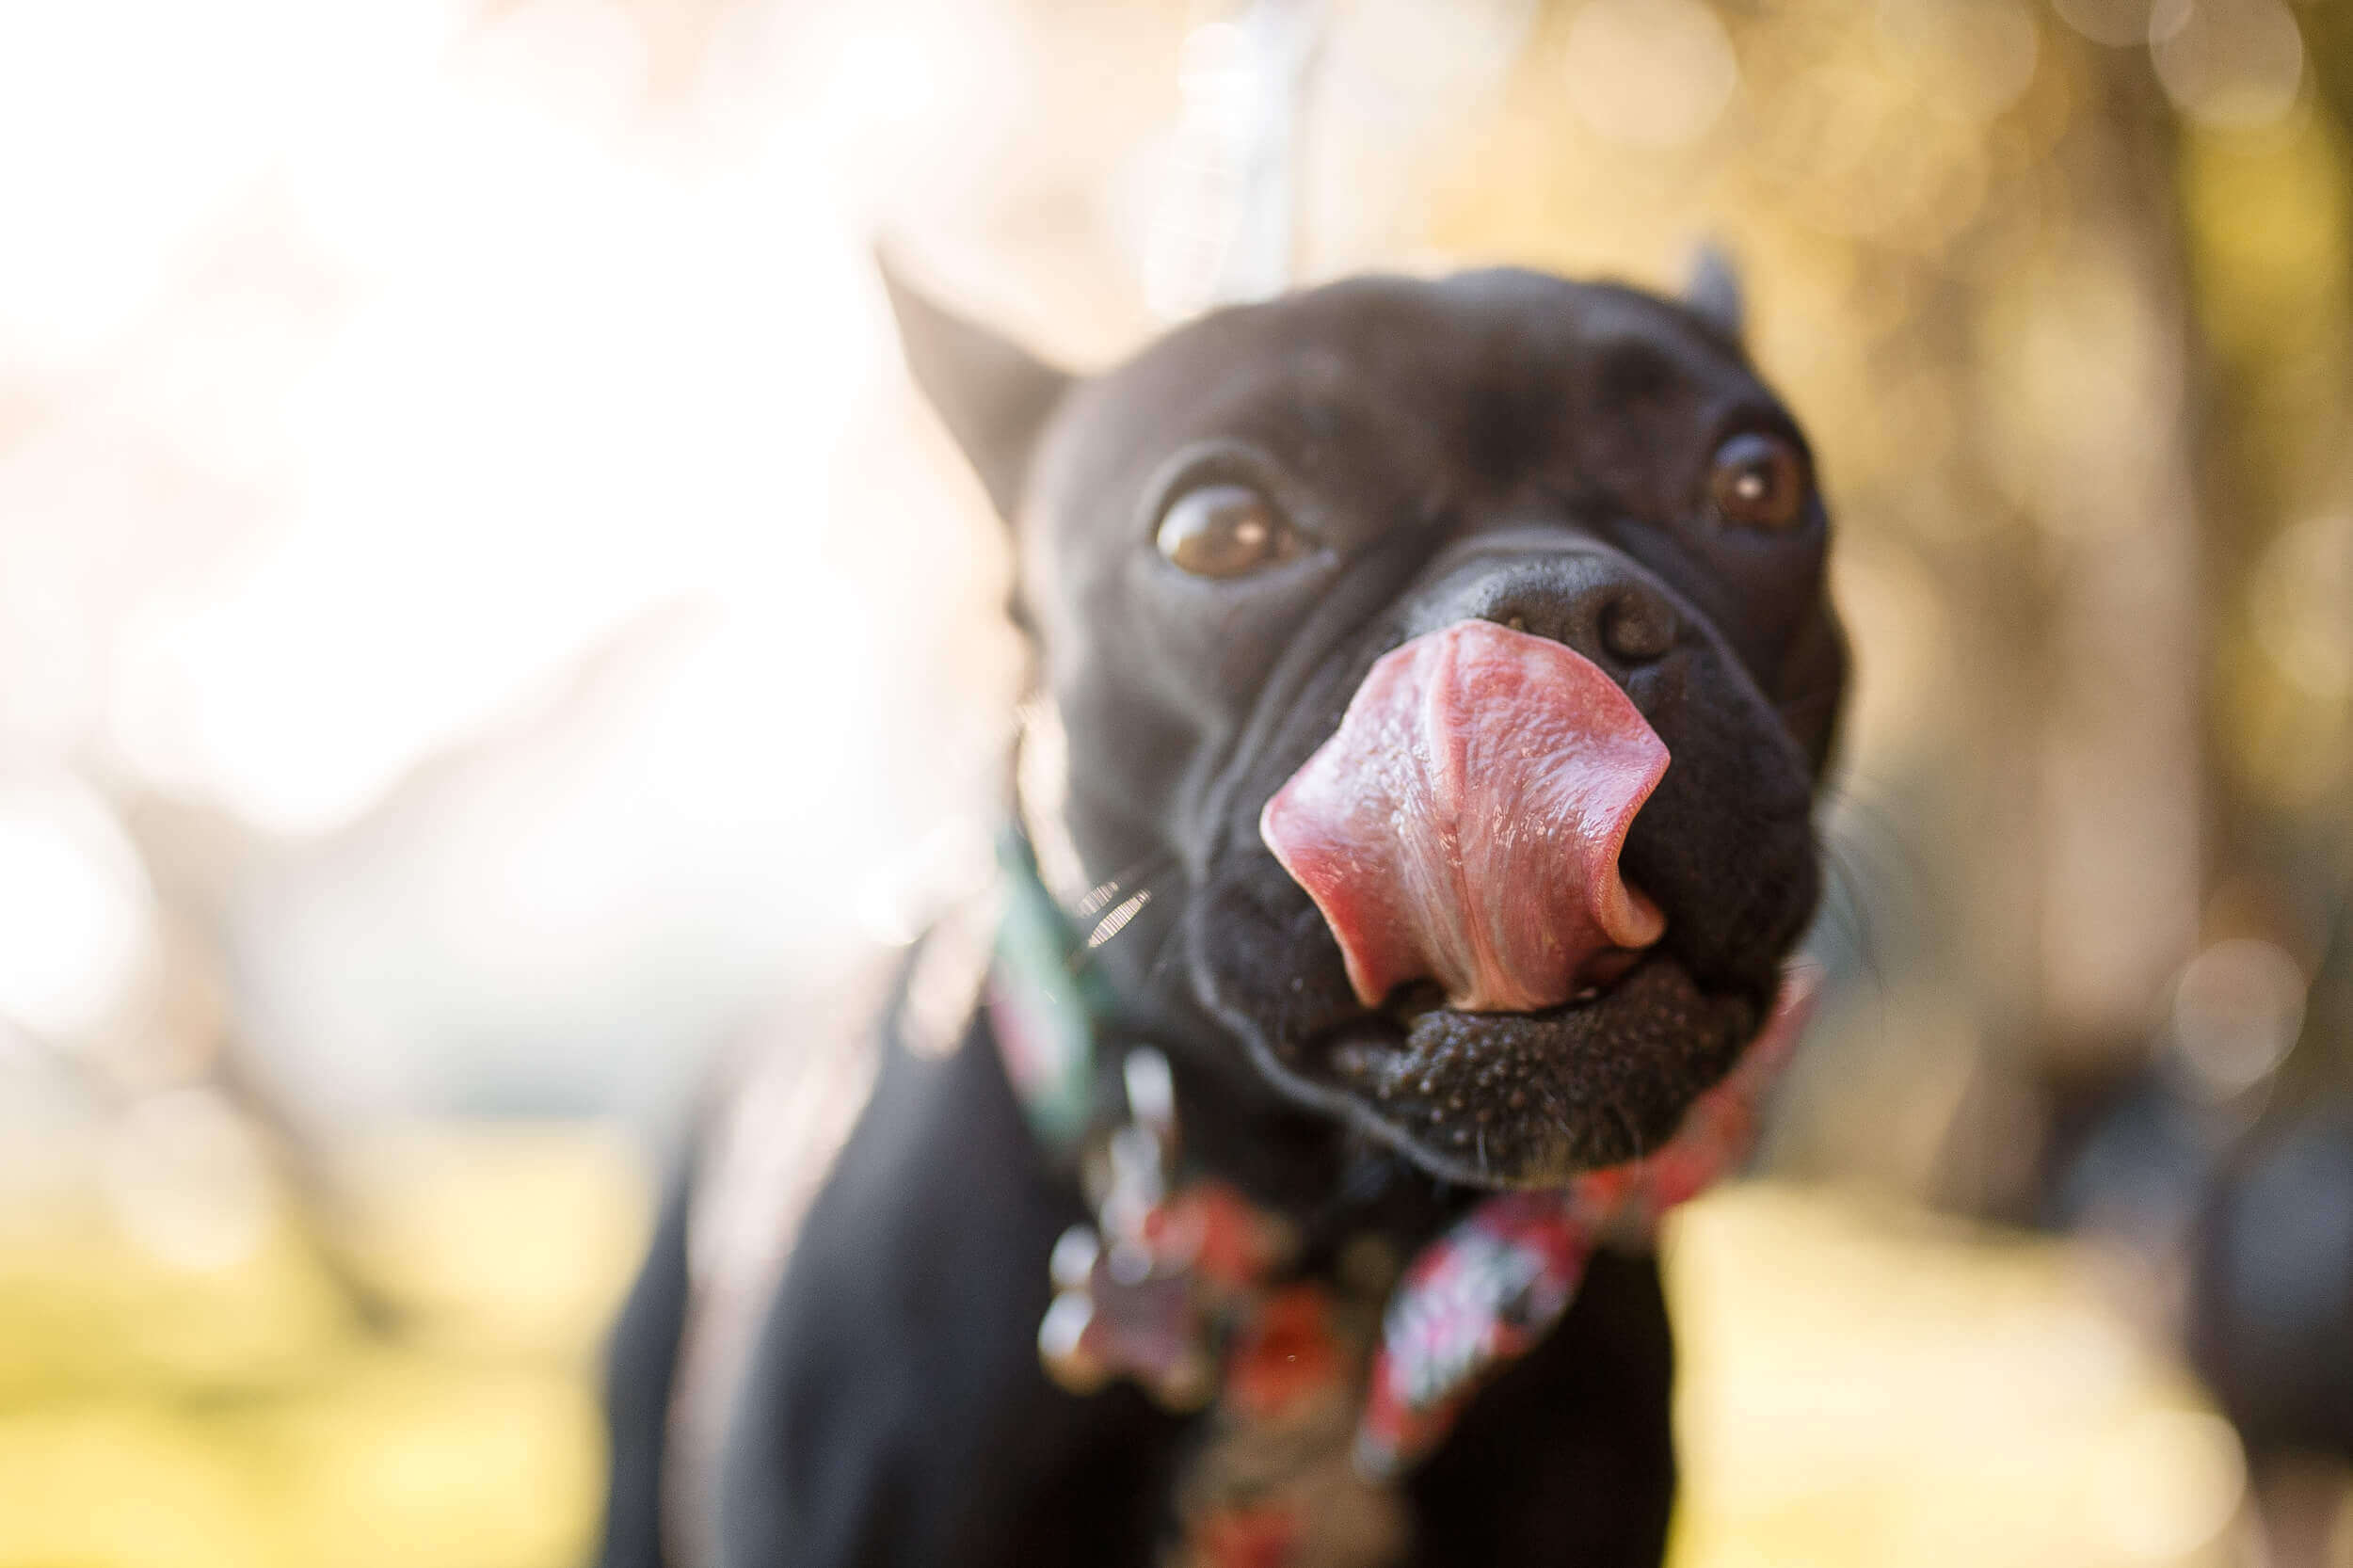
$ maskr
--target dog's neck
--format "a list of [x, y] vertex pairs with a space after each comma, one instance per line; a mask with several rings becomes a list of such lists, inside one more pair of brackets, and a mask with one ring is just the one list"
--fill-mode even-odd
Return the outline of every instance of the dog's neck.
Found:
[[1206, 1015], [1178, 981], [1160, 974], [1123, 975], [1121, 960], [1155, 940], [1155, 932], [1180, 908], [1155, 881], [1179, 863], [1174, 853], [1145, 856], [1099, 879], [1091, 875], [1068, 823], [1071, 795], [1068, 740], [1056, 703], [1041, 691], [1022, 704], [1011, 772], [1009, 825], [1000, 839], [1000, 861], [1014, 920], [1000, 934], [1000, 957], [1062, 1017], [1053, 1027], [1072, 1047], [1084, 1038], [1088, 1064], [1048, 1090], [1015, 1084], [1048, 1146], [1076, 1147], [1089, 1126], [1097, 1133], [1126, 1114], [1118, 1095], [1119, 1059], [1131, 1045], [1151, 1045], [1169, 1058], [1189, 1165], [1228, 1181], [1306, 1232], [1381, 1233], [1409, 1252], [1454, 1220], [1479, 1194], [1431, 1176], [1408, 1160], [1289, 1101], [1250, 1064], [1244, 1046]]
[[1230, 1183], [1261, 1208], [1281, 1215], [1310, 1240], [1379, 1233], [1409, 1252], [1458, 1217], [1479, 1194], [1431, 1176], [1401, 1157], [1284, 1099], [1251, 1068], [1239, 1043], [1222, 1037], [1214, 1023], [1168, 1005], [1140, 1005], [1112, 980], [1080, 933], [1101, 909], [1071, 906], [1067, 893], [1049, 890], [1038, 846], [1017, 828], [1001, 836], [1000, 853], [1005, 904], [997, 938], [992, 1012], [1016, 1095], [1041, 1144], [1052, 1157], [1075, 1168], [1082, 1151], [1129, 1114], [1122, 1085], [1122, 1061], [1135, 1048], [1151, 1047], [1168, 1059], [1185, 1168]]

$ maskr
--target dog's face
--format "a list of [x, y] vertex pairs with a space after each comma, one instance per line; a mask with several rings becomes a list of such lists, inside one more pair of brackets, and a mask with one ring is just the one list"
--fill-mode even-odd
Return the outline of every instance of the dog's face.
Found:
[[[1810, 809], [1842, 695], [1845, 658], [1823, 583], [1827, 523], [1802, 436], [1719, 322], [1638, 292], [1499, 270], [1432, 281], [1364, 279], [1202, 318], [1098, 377], [1072, 381], [897, 290], [914, 368], [1019, 532], [1019, 605], [1036, 638], [1071, 760], [1061, 817], [1087, 872], [1130, 917], [1099, 956], [1144, 1014], [1247, 1064], [1284, 1097], [1337, 1116], [1448, 1178], [1486, 1185], [1541, 1184], [1637, 1154], [1660, 1139], [1759, 1028], [1817, 893]], [[1270, 804], [1321, 751], [1322, 792], [1369, 791], [1359, 829], [1382, 840], [1428, 828], [1428, 790], [1382, 792], [1392, 718], [1434, 712], [1433, 688], [1393, 695], [1410, 648], [1443, 644], [1448, 663], [1520, 659], [1528, 640], [1617, 705], [1610, 725], [1663, 742], [1666, 770], [1577, 849], [1620, 895], [1619, 940], [1586, 940], [1499, 1006], [1441, 983], [1443, 961], [1374, 967], [1358, 888], [1306, 888], [1286, 866]], [[1449, 820], [1415, 871], [1359, 871], [1389, 903], [1461, 899], [1505, 910], [1549, 874], [1543, 844], [1471, 865]], [[1509, 817], [1519, 787], [1470, 779], [1471, 808]], [[1518, 758], [1507, 736], [1470, 734], [1471, 756]], [[1529, 708], [1488, 723], [1541, 733]], [[1500, 677], [1482, 664], [1460, 679], [1489, 692]], [[1407, 914], [1463, 923], [1454, 906]]]

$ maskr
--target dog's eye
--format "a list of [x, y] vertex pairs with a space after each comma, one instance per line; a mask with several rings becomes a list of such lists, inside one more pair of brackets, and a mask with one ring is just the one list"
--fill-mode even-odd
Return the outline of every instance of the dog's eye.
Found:
[[1730, 524], [1781, 531], [1796, 524], [1802, 517], [1809, 488], [1804, 459], [1788, 440], [1770, 434], [1753, 432], [1732, 437], [1715, 454], [1708, 483], [1710, 500], [1718, 517]]
[[1305, 547], [1301, 538], [1266, 497], [1247, 486], [1218, 482], [1191, 489], [1178, 496], [1163, 513], [1155, 537], [1163, 557], [1189, 573], [1212, 578], [1231, 578], [1297, 556]]

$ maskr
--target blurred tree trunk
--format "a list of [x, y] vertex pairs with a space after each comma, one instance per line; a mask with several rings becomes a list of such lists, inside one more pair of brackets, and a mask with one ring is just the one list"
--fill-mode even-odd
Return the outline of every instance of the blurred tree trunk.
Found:
[[2078, 480], [2059, 489], [2044, 520], [2053, 598], [2045, 622], [2046, 687], [2042, 715], [2042, 979], [2045, 1016], [2059, 1059], [2138, 1050], [2146, 1036], [2150, 1006], [2194, 943], [2202, 894], [2201, 817], [2207, 790], [2201, 723], [2205, 621], [2198, 585], [2210, 519], [2201, 513], [2193, 455], [2201, 451], [2202, 364], [2173, 188], [2174, 133], [2170, 113], [2139, 54], [2098, 51], [2084, 77], [2088, 95], [2061, 154], [2077, 208], [2062, 267], [2087, 269], [2073, 281], [2085, 295], [2070, 307], [2108, 313], [2104, 349], [2134, 366], [2134, 401], [2110, 418], [2084, 420], [2071, 458]]
[[[2282, 124], [2245, 133], [2195, 131], [2181, 139], [2174, 165], [2175, 198], [2190, 227], [2196, 303], [2205, 322], [2202, 504], [2208, 518], [2207, 624], [2215, 682], [2208, 709], [2216, 890], [2208, 936], [2256, 936], [2283, 945], [2313, 981], [2302, 1036], [2271, 1109], [2285, 1115], [2317, 1096], [2353, 1090], [2353, 693], [2299, 687], [2262, 645], [2282, 607], [2264, 593], [2286, 534], [2334, 515], [2342, 551], [2353, 551], [2353, 456], [2344, 439], [2353, 421], [2353, 7], [2325, 3], [2296, 8], [2305, 45], [2305, 100]], [[2344, 636], [2353, 640], [2353, 598], [2334, 610]]]

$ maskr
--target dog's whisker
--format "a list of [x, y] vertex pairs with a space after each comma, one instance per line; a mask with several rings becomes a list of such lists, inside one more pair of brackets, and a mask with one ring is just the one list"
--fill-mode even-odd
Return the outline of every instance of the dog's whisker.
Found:
[[[1180, 901], [1167, 915], [1162, 933], [1144, 971], [1145, 989], [1156, 994], [1164, 982], [1167, 971], [1181, 962], [1184, 949], [1174, 939], [1182, 925], [1182, 905]], [[1163, 900], [1163, 907], [1168, 906], [1168, 901]]]
[[1152, 897], [1152, 889], [1145, 887], [1115, 906], [1097, 923], [1085, 940], [1085, 946], [1090, 950], [1098, 949], [1124, 930], [1149, 903]]
[[1613, 1101], [1611, 1109], [1628, 1136], [1632, 1152], [1630, 1158], [1636, 1160], [1642, 1158], [1649, 1152], [1638, 1124], [1623, 1104]]
[[1182, 956], [1176, 937], [1183, 926], [1184, 906], [1191, 890], [1184, 883], [1181, 868], [1173, 865], [1155, 880], [1153, 889], [1164, 912], [1160, 919], [1161, 930], [1150, 958], [1144, 967], [1147, 985], [1158, 985], [1170, 960]]
[[1111, 877], [1098, 884], [1079, 901], [1073, 912], [1081, 919], [1093, 917], [1112, 904], [1122, 893], [1141, 881], [1147, 882], [1159, 875], [1175, 857], [1173, 852], [1163, 849], [1148, 852]]
[[1839, 889], [1840, 897], [1830, 905], [1854, 948], [1858, 961], [1878, 987], [1883, 991], [1885, 981], [1866, 895], [1867, 879], [1851, 864], [1849, 845], [1827, 843], [1823, 846], [1825, 869]]
[[[1885, 811], [1854, 788], [1839, 790], [1833, 807], [1836, 833], [1820, 836], [1827, 869], [1836, 877], [1845, 894], [1843, 912], [1849, 933], [1854, 939], [1859, 954], [1877, 978], [1884, 979], [1876, 942], [1874, 889], [1923, 886], [1932, 880], [1902, 832]], [[1880, 874], [1892, 860], [1896, 875]]]
[[1128, 874], [1132, 890], [1104, 914], [1090, 930], [1074, 960], [1073, 974], [1089, 969], [1119, 936], [1134, 927], [1135, 920], [1152, 906], [1166, 910], [1163, 931], [1151, 960], [1144, 967], [1147, 985], [1156, 979], [1181, 911], [1181, 897], [1171, 898], [1182, 888], [1181, 870], [1172, 854], [1161, 852], [1141, 859]]
[[1916, 883], [1929, 880], [1928, 869], [1912, 847], [1896, 818], [1876, 802], [1867, 790], [1870, 779], [1849, 779], [1833, 792], [1833, 809], [1852, 829], [1867, 830], [1872, 840], [1897, 859], [1904, 876]]
[[[1839, 923], [1851, 942], [1856, 963], [1870, 981], [1879, 1032], [1885, 1032], [1889, 984], [1871, 889], [1887, 886], [1916, 885], [1923, 873], [1919, 861], [1887, 814], [1852, 785], [1837, 792], [1833, 811], [1837, 832], [1820, 839], [1824, 868], [1842, 892], [1835, 904]], [[1875, 874], [1882, 858], [1896, 860], [1901, 874], [1894, 878]]]

